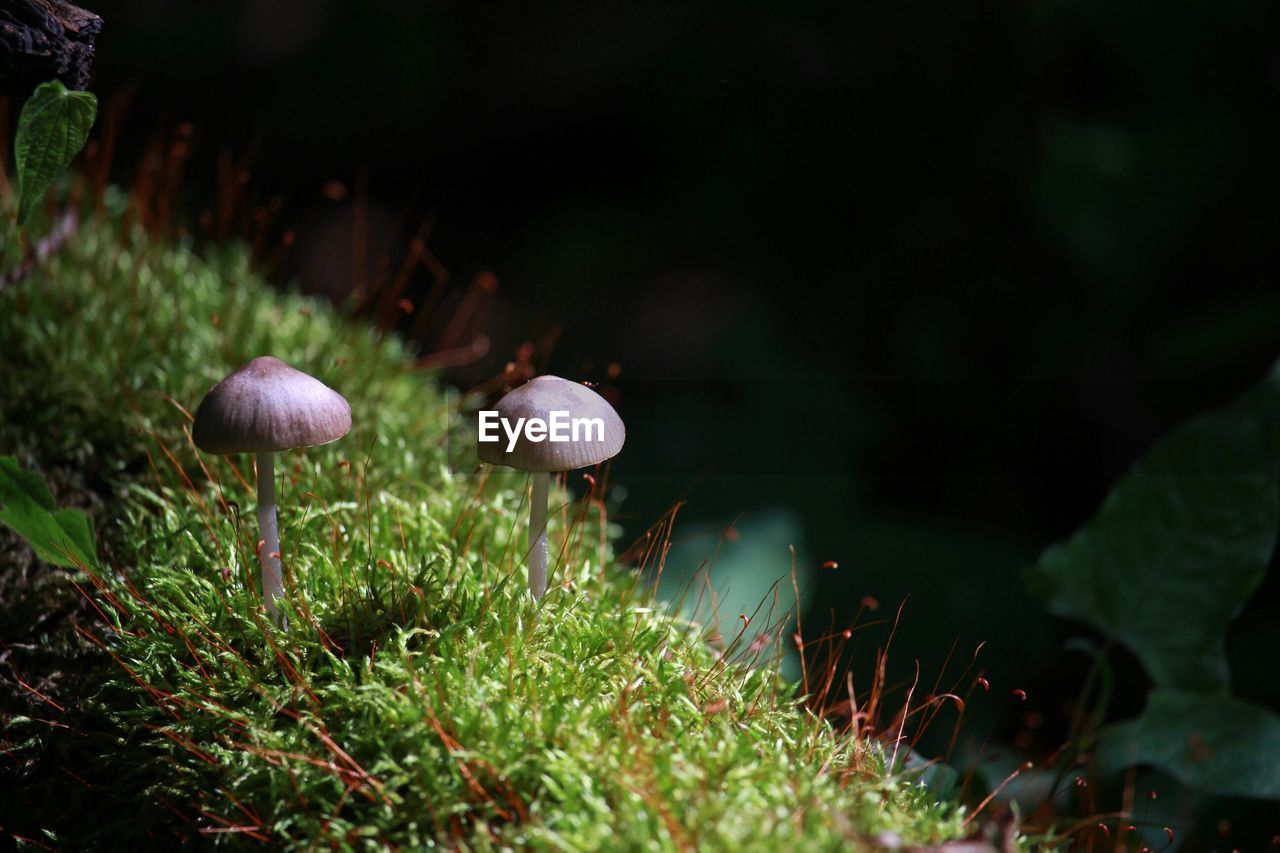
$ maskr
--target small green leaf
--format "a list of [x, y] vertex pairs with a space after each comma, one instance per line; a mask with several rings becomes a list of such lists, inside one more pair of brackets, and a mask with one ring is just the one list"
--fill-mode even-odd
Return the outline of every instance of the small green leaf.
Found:
[[1276, 542], [1280, 510], [1277, 470], [1280, 465], [1280, 369], [1275, 369], [1265, 382], [1227, 407], [1184, 424], [1161, 439], [1113, 488], [1097, 515], [1067, 541], [1050, 547], [1024, 575], [1029, 588], [1055, 614], [1085, 622], [1134, 651], [1157, 686], [1221, 691], [1229, 684], [1224, 642], [1227, 628], [1263, 578]]
[[18, 121], [15, 143], [15, 156], [19, 189], [18, 222], [24, 226], [31, 212], [55, 178], [66, 168], [84, 145], [96, 114], [97, 98], [89, 92], [68, 90], [60, 81], [50, 81], [40, 85], [25, 104]]
[[1154, 690], [1141, 717], [1103, 730], [1096, 756], [1098, 770], [1107, 775], [1137, 765], [1154, 766], [1170, 774], [1186, 784], [1216, 796], [1280, 800], [1280, 716], [1260, 706], [1223, 695], [1211, 695], [1175, 690]]
[[28, 541], [42, 559], [60, 566], [94, 565], [98, 562], [91, 523], [83, 512], [73, 509], [55, 509], [52, 496], [39, 474], [22, 470], [14, 457], [0, 455], [0, 520]]

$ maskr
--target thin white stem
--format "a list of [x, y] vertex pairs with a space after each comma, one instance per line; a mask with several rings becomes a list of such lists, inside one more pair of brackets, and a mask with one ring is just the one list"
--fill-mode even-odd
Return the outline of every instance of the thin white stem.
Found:
[[268, 615], [277, 626], [288, 627], [278, 611], [277, 599], [284, 597], [281, 556], [276, 507], [274, 468], [274, 454], [270, 452], [256, 453], [258, 492], [258, 517], [262, 540], [260, 556], [262, 567], [262, 591]]
[[540, 471], [533, 473], [530, 509], [528, 576], [530, 592], [535, 600], [539, 600], [545, 592], [547, 584], [548, 543], [547, 538], [547, 521], [549, 482], [550, 477], [549, 472]]

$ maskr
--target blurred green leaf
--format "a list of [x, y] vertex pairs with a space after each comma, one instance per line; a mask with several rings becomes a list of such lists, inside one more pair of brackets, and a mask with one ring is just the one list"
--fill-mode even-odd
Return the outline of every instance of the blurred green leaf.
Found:
[[0, 520], [28, 541], [42, 559], [63, 567], [74, 567], [79, 564], [94, 565], [97, 561], [95, 542], [90, 521], [83, 512], [72, 509], [57, 510], [47, 486], [38, 474], [22, 470], [14, 457], [0, 455]]
[[937, 801], [953, 800], [958, 797], [961, 791], [961, 773], [954, 767], [939, 760], [931, 761], [913, 750], [908, 750], [902, 760], [903, 770], [916, 774], [916, 781], [928, 789]]
[[1096, 516], [1067, 541], [1050, 547], [1024, 575], [1029, 588], [1055, 614], [1084, 622], [1131, 648], [1158, 686], [1198, 689], [1225, 689], [1229, 680], [1225, 654], [1225, 631], [1262, 579], [1276, 542], [1280, 503], [1277, 491], [1277, 467], [1280, 462], [1280, 368], [1278, 364], [1266, 381], [1227, 407], [1184, 424], [1161, 439], [1114, 487]]
[[[737, 518], [730, 528], [694, 524], [680, 531], [680, 540], [672, 545], [657, 589], [660, 600], [677, 602], [684, 618], [716, 626], [731, 640], [739, 631], [746, 631], [739, 620], [742, 613], [750, 619], [749, 638], [781, 624], [789, 624], [798, 605], [791, 577], [794, 563], [795, 579], [801, 593], [800, 610], [804, 609], [812, 578], [810, 563], [805, 553], [804, 530], [798, 517], [786, 509], [767, 509]], [[790, 644], [784, 645], [780, 669], [788, 679], [800, 675], [799, 660]]]
[[1098, 770], [1107, 774], [1138, 765], [1149, 765], [1164, 770], [1186, 784], [1218, 796], [1280, 800], [1280, 716], [1260, 706], [1223, 695], [1209, 695], [1177, 690], [1154, 690], [1141, 717], [1103, 730], [1096, 756]]
[[1043, 803], [1054, 797], [1056, 784], [1060, 783], [1057, 772], [1050, 766], [1028, 767], [1026, 754], [1010, 746], [993, 743], [984, 747], [981, 755], [975, 758], [970, 769], [972, 791], [993, 793], [995, 802], [1012, 806], [1019, 804]]
[[[736, 518], [731, 528], [698, 525], [684, 529], [669, 553], [659, 587], [659, 596], [667, 600], [682, 599], [686, 617], [708, 622], [721, 621], [736, 625], [740, 612], [753, 617], [757, 612], [769, 614], [770, 619], [785, 618], [795, 610], [796, 599], [792, 584], [792, 546], [800, 556], [804, 550], [804, 533], [799, 519], [786, 509], [769, 509]], [[810, 572], [807, 557], [797, 556], [795, 562], [798, 583], [802, 591], [807, 589]], [[709, 574], [711, 587], [715, 591], [714, 602], [701, 586], [703, 570]]]
[[20, 225], [24, 225], [32, 210], [53, 181], [71, 162], [84, 145], [96, 114], [97, 98], [89, 92], [68, 90], [60, 81], [50, 81], [40, 85], [25, 104], [18, 121], [15, 143], [15, 156], [19, 188], [18, 219]]

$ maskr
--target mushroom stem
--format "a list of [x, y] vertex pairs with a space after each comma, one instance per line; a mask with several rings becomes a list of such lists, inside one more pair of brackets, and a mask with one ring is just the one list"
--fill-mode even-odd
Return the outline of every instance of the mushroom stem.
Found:
[[545, 471], [533, 472], [530, 510], [528, 575], [529, 589], [535, 601], [540, 600], [546, 590], [548, 553], [547, 526], [548, 495], [550, 474]]
[[268, 615], [277, 626], [288, 627], [280, 615], [276, 599], [284, 597], [276, 505], [273, 452], [258, 452], [256, 456], [258, 491], [258, 518], [263, 542], [260, 554], [262, 569], [262, 592]]

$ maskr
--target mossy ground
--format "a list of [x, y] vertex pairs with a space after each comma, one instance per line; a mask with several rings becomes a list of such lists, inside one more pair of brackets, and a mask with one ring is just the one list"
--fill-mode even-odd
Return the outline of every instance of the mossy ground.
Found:
[[[88, 218], [64, 247], [0, 294], [0, 449], [49, 477], [62, 504], [85, 506], [95, 515], [102, 565], [79, 573], [38, 565], [8, 536], [0, 576], [4, 598], [0, 823], [10, 835], [59, 848], [165, 846], [179, 840], [288, 847], [529, 847], [551, 849], [826, 849], [870, 846], [880, 832], [923, 845], [959, 836], [963, 816], [907, 777], [885, 773], [885, 750], [875, 740], [839, 732], [807, 710], [774, 670], [777, 632], [724, 655], [704, 630], [655, 603], [633, 569], [614, 562], [603, 504], [559, 492], [553, 519], [553, 589], [535, 606], [523, 589], [525, 478], [476, 466], [457, 398], [413, 365], [403, 345], [341, 315], [327, 304], [267, 288], [238, 247], [196, 251], [119, 224], [124, 203], [108, 198], [104, 215]], [[210, 385], [252, 356], [270, 353], [326, 381], [351, 401], [355, 428], [337, 444], [279, 455], [277, 462], [292, 629], [281, 633], [265, 622], [257, 593], [251, 457], [212, 458], [194, 451], [188, 416]], [[7, 212], [0, 230], [0, 270], [17, 263], [21, 248]]]

